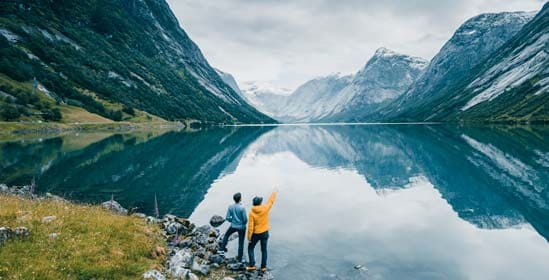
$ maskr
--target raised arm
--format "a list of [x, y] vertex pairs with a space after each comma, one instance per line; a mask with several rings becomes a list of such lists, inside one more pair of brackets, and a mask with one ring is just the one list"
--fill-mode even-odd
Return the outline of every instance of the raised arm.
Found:
[[273, 191], [270, 196], [268, 201], [266, 205], [268, 210], [270, 210], [272, 207], [274, 203], [277, 193], [277, 191]]

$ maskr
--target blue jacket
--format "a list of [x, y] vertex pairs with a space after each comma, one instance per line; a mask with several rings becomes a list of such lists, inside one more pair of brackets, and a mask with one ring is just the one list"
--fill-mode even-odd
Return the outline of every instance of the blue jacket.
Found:
[[229, 206], [227, 212], [226, 216], [226, 220], [230, 222], [232, 228], [240, 229], [244, 229], [246, 228], [247, 220], [246, 210], [242, 205], [241, 203], [236, 203]]

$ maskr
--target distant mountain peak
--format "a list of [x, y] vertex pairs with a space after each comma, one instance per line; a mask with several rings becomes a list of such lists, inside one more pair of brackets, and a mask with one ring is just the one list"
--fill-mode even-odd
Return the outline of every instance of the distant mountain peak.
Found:
[[400, 54], [385, 47], [381, 47], [376, 50], [374, 55], [377, 56], [391, 56], [400, 55]]

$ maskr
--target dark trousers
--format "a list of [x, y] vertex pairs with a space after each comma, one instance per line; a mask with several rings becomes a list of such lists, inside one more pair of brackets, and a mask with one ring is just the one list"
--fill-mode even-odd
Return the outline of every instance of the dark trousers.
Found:
[[269, 232], [268, 231], [258, 234], [253, 234], [251, 238], [251, 240], [248, 246], [249, 264], [251, 266], [255, 266], [255, 263], [254, 250], [257, 243], [260, 242], [262, 259], [261, 257], [261, 268], [266, 268], [267, 260], [267, 243], [269, 236]]
[[238, 243], [239, 241], [238, 248], [238, 254], [237, 259], [238, 261], [242, 261], [243, 255], [244, 237], [245, 239], [246, 230], [244, 229], [239, 229], [231, 227], [229, 227], [229, 228], [226, 232], [220, 245], [223, 250], [226, 250], [226, 246], [228, 242], [228, 238], [234, 233], [237, 232], [238, 234]]

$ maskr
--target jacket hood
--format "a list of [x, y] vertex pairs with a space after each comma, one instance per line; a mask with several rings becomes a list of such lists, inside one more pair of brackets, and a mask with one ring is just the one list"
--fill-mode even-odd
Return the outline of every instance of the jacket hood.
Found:
[[255, 214], [259, 215], [266, 212], [267, 211], [267, 207], [266, 209], [265, 205], [257, 205], [259, 206], [254, 206], [251, 208], [251, 212]]

